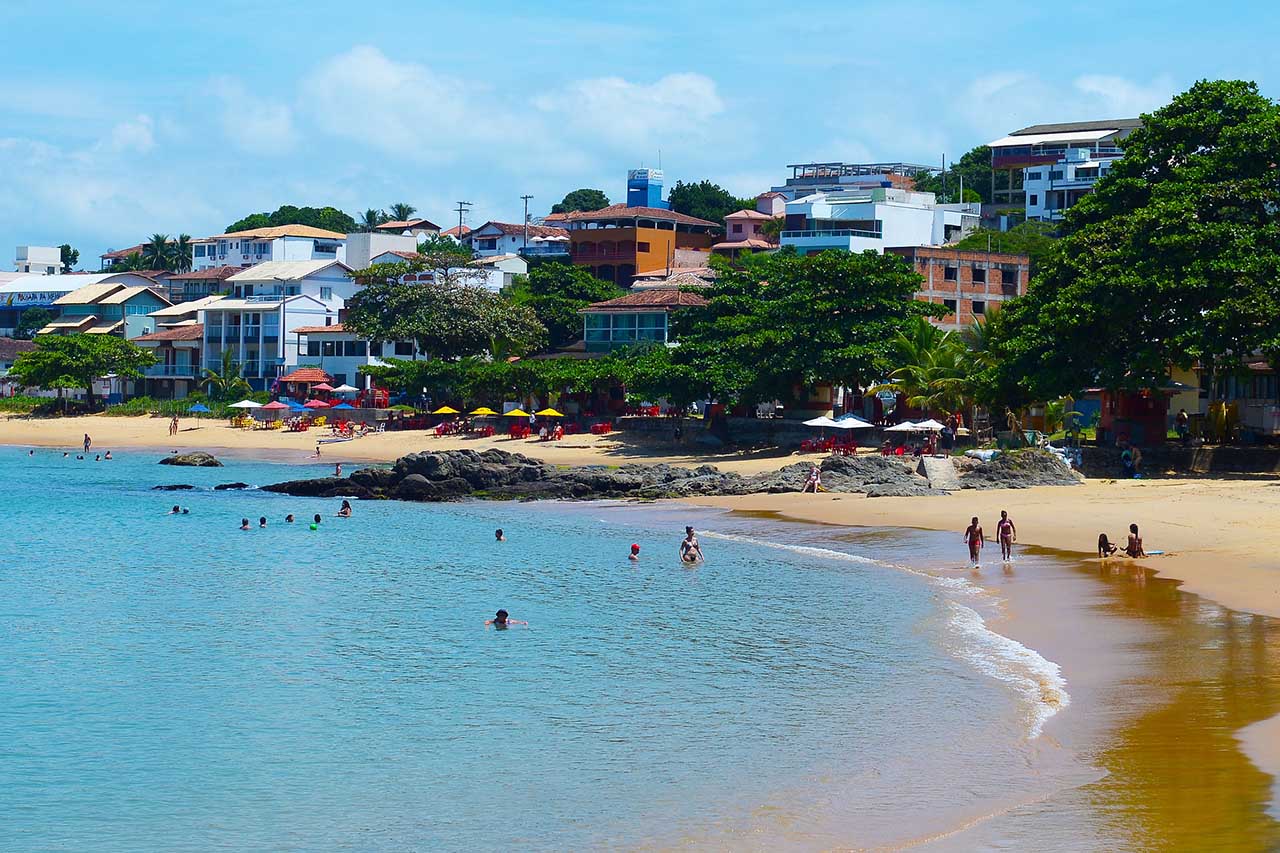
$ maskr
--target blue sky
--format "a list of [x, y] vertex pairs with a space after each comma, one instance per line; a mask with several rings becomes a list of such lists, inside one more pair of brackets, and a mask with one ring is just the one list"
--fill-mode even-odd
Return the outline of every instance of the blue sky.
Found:
[[245, 214], [287, 204], [336, 206], [353, 213], [406, 200], [442, 226], [456, 222], [455, 201], [473, 201], [469, 223], [519, 219], [521, 194], [534, 194], [530, 211], [543, 214], [570, 189], [592, 185], [621, 201], [626, 169], [662, 159], [668, 182], [709, 178], [744, 196], [783, 180], [786, 164], [811, 160], [905, 160], [932, 163], [1031, 123], [1129, 116], [1158, 106], [1199, 78], [1238, 77], [1257, 81], [1266, 95], [1279, 96], [1278, 4], [1076, 3], [895, 2], [504, 3], [200, 2], [81, 2], [6, 0], [0, 7], [5, 44], [0, 83], [0, 254], [19, 244], [75, 244], [87, 269], [102, 251], [139, 242], [154, 231], [211, 235]]

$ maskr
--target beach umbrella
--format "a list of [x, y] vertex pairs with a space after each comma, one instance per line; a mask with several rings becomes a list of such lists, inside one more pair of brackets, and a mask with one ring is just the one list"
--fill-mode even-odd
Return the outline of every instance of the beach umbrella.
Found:
[[885, 429], [885, 432], [914, 432], [919, 431], [917, 425], [909, 421], [905, 421]]
[[833, 426], [838, 429], [846, 430], [859, 429], [874, 429], [875, 425], [868, 422], [851, 414], [845, 414], [834, 422]]
[[915, 423], [915, 425], [918, 429], [926, 431], [940, 431], [945, 428], [943, 424], [933, 419], [930, 419]]
[[308, 409], [314, 409], [329, 408], [329, 404], [321, 400], [313, 399], [304, 404], [304, 407]]
[[255, 401], [246, 399], [236, 403], [230, 404], [229, 408], [246, 409], [253, 409], [261, 407], [263, 405]]
[[341, 403], [332, 407], [335, 410], [354, 410], [355, 407], [349, 404], [345, 403]]
[[289, 399], [285, 401], [290, 410], [296, 412], [303, 412], [307, 411], [306, 407], [302, 404], [293, 399]]
[[208, 407], [201, 403], [197, 403], [188, 409], [189, 412], [198, 414], [205, 413], [210, 413], [211, 411]]
[[511, 417], [517, 417], [528, 418], [529, 414], [518, 407], [504, 413], [504, 416]]
[[566, 416], [553, 408], [548, 407], [535, 413], [536, 416], [543, 417], [563, 417]]
[[359, 389], [358, 389], [345, 383], [332, 389], [334, 393], [358, 393]]
[[273, 401], [260, 407], [263, 411], [281, 411], [290, 408], [288, 404], [278, 401]]
[[836, 426], [836, 421], [827, 416], [820, 416], [803, 422], [803, 425], [813, 427], [832, 427]]
[[335, 389], [324, 381], [311, 386], [312, 391], [330, 392]]
[[470, 412], [470, 415], [477, 416], [493, 416], [498, 414], [497, 412], [488, 407], [480, 407]]
[[434, 415], [449, 415], [460, 414], [459, 410], [458, 410], [446, 405], [430, 413]]

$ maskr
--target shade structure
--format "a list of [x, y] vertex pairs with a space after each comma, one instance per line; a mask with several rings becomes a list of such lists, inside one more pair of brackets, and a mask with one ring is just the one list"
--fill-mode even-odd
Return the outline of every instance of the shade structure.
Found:
[[329, 404], [321, 400], [311, 400], [304, 404], [304, 408], [313, 409], [330, 408]]
[[273, 401], [260, 407], [263, 411], [281, 411], [290, 408], [287, 404], [277, 400], [278, 401]]
[[335, 390], [332, 386], [324, 382], [321, 382], [311, 386], [311, 390], [315, 391], [328, 392]]
[[546, 408], [536, 412], [535, 415], [541, 417], [562, 417], [566, 416], [553, 408]]
[[468, 413], [471, 415], [476, 416], [490, 416], [497, 415], [497, 412], [488, 407], [480, 407]]
[[528, 418], [529, 414], [521, 409], [516, 408], [504, 413], [504, 416], [511, 417], [519, 417]]
[[445, 415], [460, 414], [460, 411], [447, 405], [434, 410], [431, 414], [436, 415]]
[[263, 405], [255, 401], [246, 399], [236, 403], [230, 404], [229, 408], [244, 409], [252, 409], [259, 408]]
[[920, 431], [920, 428], [912, 422], [908, 421], [905, 421], [889, 427], [885, 429], [885, 432], [915, 432]]
[[915, 423], [917, 428], [924, 431], [940, 431], [945, 428], [943, 424], [933, 419], [930, 419]]
[[359, 389], [344, 383], [332, 389], [333, 393], [358, 393]]
[[290, 410], [296, 412], [303, 412], [307, 411], [306, 407], [303, 404], [291, 399], [285, 401]]
[[834, 428], [844, 430], [870, 429], [874, 429], [875, 425], [855, 416], [851, 414], [847, 414], [835, 420], [833, 424]]
[[832, 427], [836, 426], [836, 421], [827, 416], [820, 416], [803, 422], [804, 426], [817, 427]]
[[355, 407], [349, 404], [345, 403], [341, 403], [332, 407], [335, 410], [354, 410]]
[[188, 411], [192, 413], [208, 413], [211, 411], [208, 407], [201, 403], [197, 403], [189, 408]]

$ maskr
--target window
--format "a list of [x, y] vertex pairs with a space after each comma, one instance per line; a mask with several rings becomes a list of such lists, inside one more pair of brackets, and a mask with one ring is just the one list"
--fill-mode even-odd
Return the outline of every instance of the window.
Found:
[[1038, 206], [1039, 201], [1037, 194], [1029, 194], [1029, 205], [1035, 207], [1033, 206]]
[[193, 253], [194, 257], [205, 257], [205, 245], [197, 245], [193, 247]]
[[1016, 285], [1018, 282], [1018, 271], [1016, 267], [1003, 267], [1000, 269], [1001, 283], [1007, 285]]
[[646, 242], [636, 242], [636, 252], [646, 253], [650, 251], [650, 243]]
[[947, 312], [954, 315], [957, 311], [957, 300], [953, 299], [943, 299], [942, 303]]
[[974, 300], [971, 304], [971, 310], [974, 315], [985, 315], [985, 301]]
[[944, 268], [944, 280], [949, 281], [958, 281], [958, 269], [953, 266], [948, 266]]
[[1049, 170], [1049, 178], [1052, 182], [1052, 180], [1062, 180], [1064, 176], [1064, 171], [1060, 169], [1056, 170]]
[[738, 234], [742, 233], [743, 229], [742, 225], [739, 223], [734, 223], [732, 227], [732, 232]]
[[1096, 179], [1099, 175], [1099, 171], [1098, 167], [1081, 167], [1075, 169], [1074, 174], [1075, 179], [1080, 180]]
[[1030, 181], [1037, 181], [1042, 179], [1043, 172], [1039, 171], [1028, 171], [1025, 176], [1025, 180]]
[[971, 270], [972, 281], [976, 283], [986, 283], [987, 279], [987, 270], [984, 268], [978, 268], [976, 267]]
[[362, 357], [366, 355], [366, 351], [367, 345], [365, 341], [354, 340], [343, 342], [343, 354], [347, 357]]
[[320, 299], [325, 301], [333, 299], [333, 291], [332, 287], [321, 286], [320, 289]]
[[322, 342], [322, 356], [334, 356], [337, 354], [335, 350], [335, 342], [327, 340]]
[[479, 239], [480, 249], [483, 250], [495, 250], [497, 242], [496, 238]]
[[394, 351], [396, 356], [413, 356], [413, 342], [395, 342]]
[[321, 354], [321, 346], [319, 341], [313, 340], [308, 340], [307, 345], [307, 356], [312, 357], [319, 357]]

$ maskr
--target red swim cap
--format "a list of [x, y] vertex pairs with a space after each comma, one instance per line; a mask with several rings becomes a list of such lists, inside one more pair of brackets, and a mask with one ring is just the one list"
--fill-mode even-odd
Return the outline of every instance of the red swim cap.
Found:
[[633, 543], [631, 546], [631, 550], [634, 552], [638, 552], [640, 549], [640, 545], [638, 544]]

